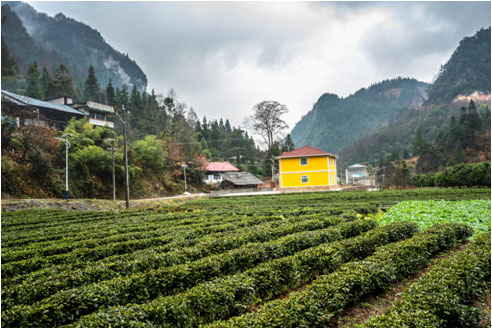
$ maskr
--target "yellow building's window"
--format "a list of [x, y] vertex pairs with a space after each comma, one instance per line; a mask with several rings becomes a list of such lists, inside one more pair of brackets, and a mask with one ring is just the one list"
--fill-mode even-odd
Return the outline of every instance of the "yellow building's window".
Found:
[[307, 176], [301, 176], [301, 183], [308, 183], [309, 181], [309, 177]]
[[308, 159], [306, 158], [300, 158], [300, 164], [303, 165], [307, 165], [308, 163]]

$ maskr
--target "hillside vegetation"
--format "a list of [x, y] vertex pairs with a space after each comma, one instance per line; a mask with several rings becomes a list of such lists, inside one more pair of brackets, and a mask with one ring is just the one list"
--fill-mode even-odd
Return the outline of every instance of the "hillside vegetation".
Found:
[[419, 156], [419, 152], [414, 149], [413, 144], [418, 134], [430, 144], [427, 153], [433, 155], [433, 163], [423, 172], [436, 171], [448, 165], [453, 165], [462, 162], [473, 162], [490, 160], [490, 103], [466, 104], [452, 101], [459, 95], [468, 95], [476, 91], [482, 93], [490, 94], [490, 62], [491, 58], [490, 45], [490, 28], [476, 32], [474, 36], [464, 38], [447, 63], [443, 65], [434, 82], [428, 89], [428, 98], [423, 107], [415, 107], [402, 110], [387, 123], [381, 124], [340, 149], [340, 163], [343, 167], [359, 162], [364, 162], [375, 165], [385, 162], [390, 165], [390, 160]]
[[423, 103], [427, 84], [414, 79], [404, 78], [398, 78], [391, 80], [386, 80], [359, 90], [346, 98], [341, 98], [333, 94], [324, 94], [318, 100], [311, 111], [307, 114], [296, 124], [291, 133], [294, 144], [298, 147], [308, 145], [336, 154], [340, 148], [367, 133], [380, 124], [389, 120], [394, 117], [404, 108], [417, 107]]
[[442, 66], [434, 82], [428, 89], [428, 98], [426, 102], [427, 105], [444, 103], [452, 101], [457, 95], [467, 95], [475, 91], [477, 91], [490, 94], [491, 86], [490, 74], [491, 68], [491, 27], [478, 31], [474, 36], [466, 37], [460, 41], [459, 45], [451, 57], [446, 64]]

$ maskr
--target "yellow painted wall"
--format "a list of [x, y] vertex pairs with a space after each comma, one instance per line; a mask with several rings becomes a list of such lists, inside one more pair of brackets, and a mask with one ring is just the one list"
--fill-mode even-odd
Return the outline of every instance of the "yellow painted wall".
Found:
[[281, 172], [294, 172], [305, 171], [328, 170], [328, 162], [326, 156], [321, 156], [317, 157], [307, 157], [308, 165], [300, 165], [300, 158], [290, 158], [280, 159], [281, 163]]
[[[337, 184], [336, 175], [336, 158], [329, 156], [318, 156], [314, 157], [307, 157], [308, 161], [308, 165], [300, 165], [300, 157], [280, 159], [280, 188], [296, 187], [323, 186], [335, 185]], [[300, 177], [304, 175], [309, 176], [309, 183], [302, 183]], [[317, 171], [324, 171], [322, 172], [315, 172]]]
[[[328, 172], [312, 172], [310, 173], [292, 173], [282, 174], [282, 183], [281, 187], [287, 187], [320, 186], [328, 186]], [[309, 177], [309, 183], [301, 183], [301, 176], [305, 175]]]

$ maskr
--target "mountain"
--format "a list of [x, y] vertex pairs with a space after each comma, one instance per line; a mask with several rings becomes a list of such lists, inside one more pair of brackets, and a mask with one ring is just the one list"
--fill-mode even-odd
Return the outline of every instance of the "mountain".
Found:
[[491, 27], [478, 31], [474, 36], [466, 37], [460, 41], [459, 45], [446, 64], [442, 66], [433, 84], [429, 87], [428, 94], [427, 105], [438, 104], [451, 101], [460, 95], [467, 95], [477, 91], [477, 92], [490, 94], [491, 86], [491, 78], [490, 74], [491, 70]]
[[40, 13], [28, 4], [21, 2], [10, 2], [2, 4], [2, 37], [9, 48], [10, 53], [16, 60], [20, 71], [24, 73], [32, 62], [37, 61], [38, 65], [46, 67], [51, 74], [59, 64], [64, 64], [70, 71], [75, 83], [80, 84], [84, 82], [87, 76], [87, 71], [90, 65], [94, 67], [97, 79], [102, 87], [106, 86], [110, 77], [114, 87], [121, 87], [126, 84], [131, 88], [134, 84], [139, 91], [145, 91], [147, 84], [147, 77], [135, 61], [129, 58], [128, 54], [124, 54], [116, 50], [107, 43], [98, 31], [83, 23], [79, 22], [60, 13], [52, 17], [44, 13]]
[[292, 130], [291, 136], [296, 147], [308, 145], [330, 152], [335, 153], [343, 146], [352, 142], [381, 124], [395, 117], [403, 108], [412, 108], [421, 106], [424, 101], [428, 84], [414, 79], [400, 77], [395, 79], [382, 81], [367, 88], [363, 88], [346, 98], [341, 98], [336, 95], [326, 93], [321, 96], [308, 114], [302, 117]]
[[423, 106], [401, 111], [393, 119], [341, 148], [339, 152], [339, 158], [340, 168], [359, 162], [365, 162], [376, 164], [385, 154], [392, 153], [401, 154], [406, 153], [412, 157], [412, 142], [417, 131], [421, 131], [422, 135], [429, 141], [434, 140], [441, 131], [449, 127], [451, 116], [460, 117], [462, 106], [467, 106], [471, 99], [479, 106], [478, 113], [484, 117], [490, 116], [491, 58], [490, 28], [478, 31], [474, 36], [463, 39], [446, 64], [442, 66], [433, 84], [428, 87], [428, 98]]

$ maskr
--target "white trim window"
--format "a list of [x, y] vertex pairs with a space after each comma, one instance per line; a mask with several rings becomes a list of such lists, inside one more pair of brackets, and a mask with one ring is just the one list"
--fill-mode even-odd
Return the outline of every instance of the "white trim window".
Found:
[[301, 157], [300, 160], [300, 165], [308, 165], [308, 161], [307, 157]]
[[309, 176], [305, 175], [301, 176], [301, 183], [309, 183]]

